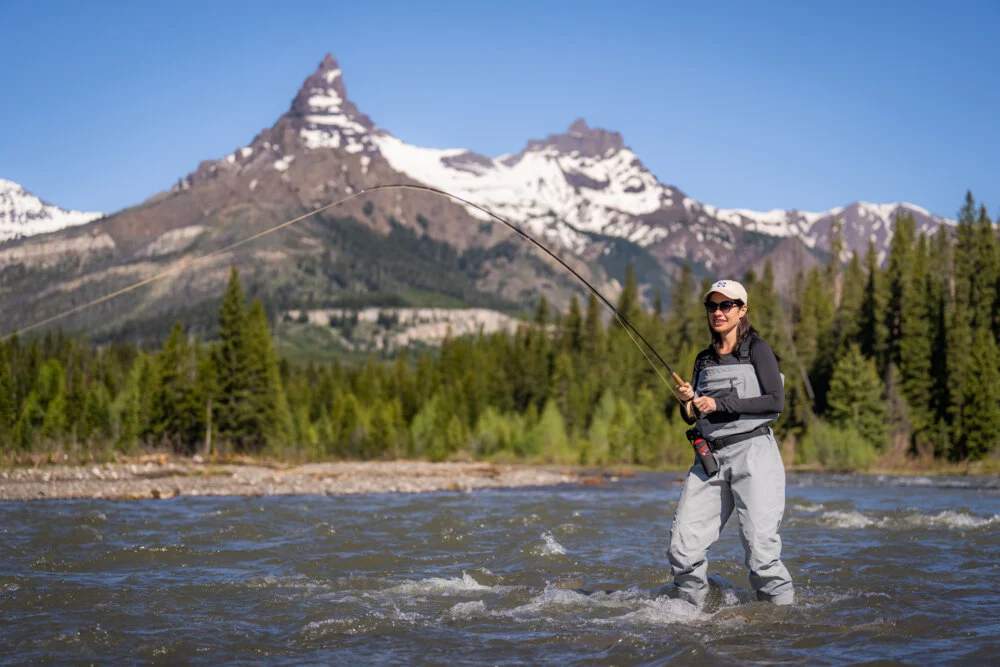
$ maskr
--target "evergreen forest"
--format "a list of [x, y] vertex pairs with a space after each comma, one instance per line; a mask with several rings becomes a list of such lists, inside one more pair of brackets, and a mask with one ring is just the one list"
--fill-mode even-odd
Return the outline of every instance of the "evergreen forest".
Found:
[[[461, 458], [591, 465], [688, 466], [693, 458], [678, 407], [663, 379], [670, 374], [649, 364], [625, 330], [593, 296], [556, 313], [544, 300], [517, 332], [448, 339], [441, 348], [354, 363], [294, 363], [277, 356], [265, 307], [259, 298], [248, 304], [234, 266], [212, 340], [198, 340], [178, 321], [161, 349], [144, 349], [124, 342], [98, 346], [54, 329], [38, 337], [9, 336], [0, 343], [0, 439], [6, 464], [35, 460], [99, 460], [151, 450], [188, 454], [265, 456], [288, 460], [415, 458], [434, 460]], [[741, 278], [749, 291], [751, 323], [776, 350], [785, 379], [786, 405], [775, 429], [788, 463], [838, 470], [864, 470], [894, 456], [933, 462], [995, 460], [1000, 453], [1000, 262], [997, 231], [986, 210], [968, 194], [955, 228], [942, 228], [933, 237], [917, 233], [912, 217], [899, 217], [888, 257], [878, 258], [874, 249], [841, 262], [841, 243], [835, 240], [831, 260], [799, 277], [791, 294], [778, 294], [770, 264]], [[653, 294], [652, 307], [645, 309], [631, 265], [616, 305], [683, 377], [689, 375], [695, 356], [709, 342], [702, 299], [706, 285], [685, 265], [670, 295]]]

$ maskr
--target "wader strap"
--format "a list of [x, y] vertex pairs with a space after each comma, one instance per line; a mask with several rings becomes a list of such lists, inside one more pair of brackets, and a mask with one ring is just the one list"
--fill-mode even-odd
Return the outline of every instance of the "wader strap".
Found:
[[743, 363], [750, 363], [750, 352], [751, 336], [747, 335], [740, 344], [737, 353], [738, 359]]
[[715, 451], [736, 443], [741, 442], [756, 437], [768, 434], [770, 431], [770, 427], [767, 423], [747, 432], [743, 433], [739, 433], [709, 441], [712, 450]]

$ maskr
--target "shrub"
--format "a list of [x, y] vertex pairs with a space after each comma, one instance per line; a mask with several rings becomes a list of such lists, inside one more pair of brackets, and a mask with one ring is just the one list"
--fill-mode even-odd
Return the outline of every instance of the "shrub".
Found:
[[843, 471], [863, 470], [871, 466], [877, 458], [877, 449], [851, 426], [837, 426], [817, 419], [812, 423], [799, 444], [797, 452], [799, 463], [808, 464], [820, 463], [827, 468]]

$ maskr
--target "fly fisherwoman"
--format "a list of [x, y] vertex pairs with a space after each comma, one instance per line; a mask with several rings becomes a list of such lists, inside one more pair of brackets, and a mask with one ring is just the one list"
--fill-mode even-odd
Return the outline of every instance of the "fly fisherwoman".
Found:
[[785, 505], [785, 471], [770, 424], [784, 408], [784, 388], [775, 353], [750, 324], [746, 289], [737, 281], [721, 280], [713, 284], [704, 297], [711, 343], [695, 360], [692, 382], [679, 385], [677, 393], [684, 402], [684, 420], [696, 426], [688, 433], [700, 455], [686, 477], [671, 529], [668, 557], [674, 579], [666, 593], [702, 607], [708, 592], [706, 553], [735, 509], [738, 517], [750, 582], [758, 599], [785, 606], [794, 603], [794, 590], [791, 578], [780, 558], [781, 540], [778, 533]]

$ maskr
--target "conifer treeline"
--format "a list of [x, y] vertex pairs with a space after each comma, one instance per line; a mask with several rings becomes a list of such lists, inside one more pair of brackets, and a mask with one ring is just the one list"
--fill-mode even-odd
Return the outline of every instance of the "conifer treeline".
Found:
[[[8, 453], [66, 450], [112, 452], [160, 446], [185, 454], [198, 451], [262, 453], [295, 458], [498, 457], [592, 464], [684, 465], [692, 458], [681, 418], [662, 381], [614, 319], [605, 325], [601, 306], [593, 296], [583, 307], [574, 299], [566, 313], [551, 313], [543, 299], [533, 320], [515, 333], [451, 339], [437, 353], [401, 354], [390, 363], [371, 359], [361, 367], [288, 364], [275, 354], [263, 305], [256, 299], [248, 310], [235, 267], [221, 308], [218, 340], [207, 344], [189, 338], [179, 322], [160, 351], [149, 352], [121, 343], [99, 349], [56, 332], [24, 342], [14, 336], [0, 346], [0, 436]], [[955, 230], [917, 236], [912, 217], [900, 217], [884, 269], [872, 246], [863, 259], [854, 254], [846, 266], [834, 259], [797, 280], [793, 294], [777, 295], [771, 268], [746, 276], [752, 322], [778, 353], [786, 385], [786, 408], [777, 424], [778, 436], [796, 443], [796, 460], [842, 468], [865, 467], [892, 446], [952, 460], [983, 458], [997, 451], [1000, 429], [1000, 261], [996, 231], [986, 211], [968, 195]], [[697, 353], [708, 341], [701, 296], [708, 281], [699, 286], [685, 266], [665, 313], [657, 294], [652, 312], [643, 311], [631, 269], [617, 306], [684, 376]], [[840, 256], [835, 233], [833, 259]]]

